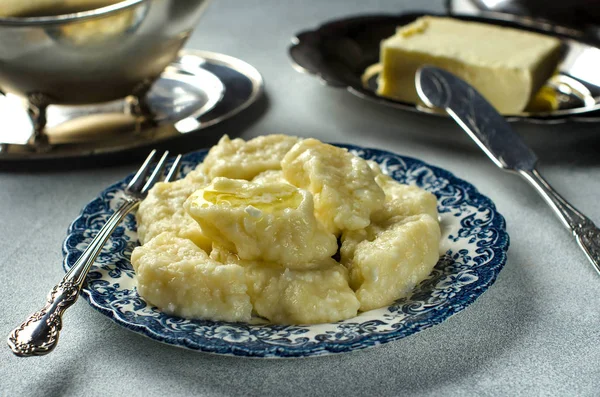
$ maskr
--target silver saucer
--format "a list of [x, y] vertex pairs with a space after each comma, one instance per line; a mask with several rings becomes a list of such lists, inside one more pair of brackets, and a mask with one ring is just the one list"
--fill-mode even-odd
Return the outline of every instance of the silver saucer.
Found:
[[10, 95], [0, 95], [0, 118], [2, 125], [0, 132], [0, 161], [33, 160], [80, 157], [120, 152], [169, 140], [187, 134], [197, 133], [235, 115], [255, 102], [263, 91], [263, 80], [259, 72], [252, 66], [236, 58], [213, 52], [186, 50], [181, 52], [178, 58], [167, 67], [159, 79], [155, 82], [142, 103], [131, 98], [96, 105], [74, 106], [48, 106], [45, 132], [48, 138], [48, 144], [30, 143], [34, 128], [23, 99]]

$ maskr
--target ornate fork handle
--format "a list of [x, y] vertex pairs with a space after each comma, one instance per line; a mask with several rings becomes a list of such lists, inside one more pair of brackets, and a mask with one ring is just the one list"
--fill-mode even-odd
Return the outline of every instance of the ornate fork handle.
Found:
[[140, 200], [132, 197], [126, 197], [120, 207], [114, 212], [70, 270], [65, 275], [61, 282], [52, 289], [48, 295], [46, 305], [40, 310], [29, 316], [27, 320], [11, 332], [8, 338], [8, 343], [13, 353], [19, 356], [34, 356], [47, 354], [53, 350], [58, 342], [60, 331], [62, 327], [62, 316], [66, 309], [73, 305], [77, 299], [82, 286], [91, 267], [111, 234], [124, 217], [139, 204]]
[[600, 273], [600, 229], [588, 218], [576, 209], [554, 190], [545, 179], [541, 176], [537, 170], [522, 170], [518, 173], [525, 178], [538, 192], [550, 206], [558, 217], [568, 229], [572, 232], [580, 246], [597, 271]]

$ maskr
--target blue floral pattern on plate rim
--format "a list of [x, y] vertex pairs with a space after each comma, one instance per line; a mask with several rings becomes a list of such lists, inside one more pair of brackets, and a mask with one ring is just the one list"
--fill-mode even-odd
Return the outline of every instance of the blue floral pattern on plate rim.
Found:
[[[417, 286], [409, 298], [401, 299], [390, 306], [360, 314], [354, 318], [335, 323], [304, 326], [300, 325], [272, 325], [259, 320], [249, 323], [230, 323], [218, 321], [184, 319], [163, 313], [140, 298], [135, 289], [134, 274], [128, 258], [137, 244], [135, 217], [131, 213], [112, 235], [89, 274], [87, 283], [81, 293], [91, 306], [126, 328], [156, 340], [180, 347], [211, 353], [248, 357], [303, 357], [341, 353], [367, 348], [400, 339], [437, 324], [468, 306], [492, 284], [505, 263], [509, 241], [504, 218], [496, 211], [494, 203], [470, 184], [447, 171], [413, 158], [397, 155], [386, 151], [343, 144], [337, 144], [364, 158], [376, 161], [384, 171], [400, 182], [419, 185], [437, 195], [442, 235], [440, 260], [429, 277]], [[118, 204], [130, 176], [110, 186], [84, 207], [80, 215], [70, 226], [63, 247], [64, 260], [63, 268], [68, 271]], [[207, 149], [184, 155], [182, 171], [185, 174], [204, 159]]]

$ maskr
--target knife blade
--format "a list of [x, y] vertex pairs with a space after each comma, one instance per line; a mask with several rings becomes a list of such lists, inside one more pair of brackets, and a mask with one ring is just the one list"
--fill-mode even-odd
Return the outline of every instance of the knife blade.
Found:
[[517, 171], [534, 169], [537, 162], [537, 156], [524, 142], [520, 136], [516, 134], [508, 123], [483, 96], [467, 83], [448, 72], [437, 67], [425, 66], [418, 71], [416, 77], [416, 85], [418, 94], [427, 105], [443, 109], [460, 125], [492, 160], [495, 164], [504, 169]]
[[443, 109], [458, 123], [499, 168], [517, 173], [533, 186], [555, 213], [562, 222], [572, 233], [597, 272], [600, 274], [600, 229], [588, 218], [576, 209], [554, 190], [536, 169], [537, 157], [510, 125], [483, 96], [467, 83], [445, 70], [431, 66], [424, 66], [417, 71], [415, 78], [417, 93], [426, 105]]

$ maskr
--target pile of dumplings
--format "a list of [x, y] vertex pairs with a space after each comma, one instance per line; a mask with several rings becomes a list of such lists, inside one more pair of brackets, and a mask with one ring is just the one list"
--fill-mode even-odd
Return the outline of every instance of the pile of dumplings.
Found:
[[282, 135], [266, 135], [247, 141], [225, 137], [211, 149], [202, 163], [180, 180], [155, 185], [137, 211], [138, 236], [141, 245], [133, 251], [131, 259], [136, 275], [138, 293], [146, 300], [166, 313], [187, 318], [248, 322], [256, 315], [276, 324], [310, 324], [332, 322], [355, 317], [358, 313], [386, 306], [398, 299], [409, 295], [414, 286], [427, 277], [438, 260], [440, 235], [435, 196], [418, 187], [401, 184], [384, 174], [376, 163], [365, 160], [343, 149], [312, 139], [303, 139]]

